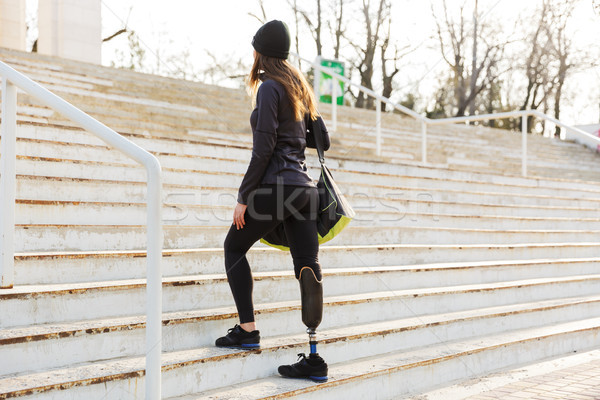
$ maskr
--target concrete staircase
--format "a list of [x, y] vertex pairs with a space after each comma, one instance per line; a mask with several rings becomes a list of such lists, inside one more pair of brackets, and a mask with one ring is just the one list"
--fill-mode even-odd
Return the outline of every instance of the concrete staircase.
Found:
[[[254, 296], [263, 345], [260, 351], [239, 351], [214, 348], [214, 340], [238, 321], [224, 271], [222, 243], [229, 226], [238, 188], [250, 158], [249, 99], [243, 92], [11, 51], [0, 50], [1, 58], [159, 157], [164, 170], [163, 396], [170, 399], [343, 398], [401, 398], [482, 374], [596, 347], [600, 330], [600, 193], [598, 156], [581, 146], [533, 136], [530, 143], [530, 178], [519, 177], [519, 135], [494, 129], [457, 126], [432, 131], [429, 166], [419, 165], [419, 135], [416, 123], [392, 114], [385, 116], [384, 157], [374, 157], [374, 112], [340, 108], [340, 131], [333, 134], [326, 162], [358, 215], [338, 238], [320, 247], [320, 260], [324, 270], [325, 308], [318, 349], [330, 365], [330, 381], [324, 384], [284, 379], [275, 374], [278, 364], [294, 362], [297, 353], [309, 351], [300, 315], [299, 292], [290, 255], [257, 243], [247, 255], [255, 277]], [[17, 147], [17, 206], [15, 288], [0, 290], [0, 398], [55, 399], [127, 399], [144, 397], [145, 233], [145, 171], [137, 164], [21, 93]], [[319, 177], [314, 149], [306, 152], [312, 177]]]

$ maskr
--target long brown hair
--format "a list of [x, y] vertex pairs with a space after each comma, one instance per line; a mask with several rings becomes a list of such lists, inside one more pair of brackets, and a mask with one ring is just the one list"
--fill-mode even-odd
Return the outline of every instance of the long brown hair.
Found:
[[248, 92], [252, 97], [253, 107], [255, 106], [256, 96], [260, 80], [259, 76], [261, 70], [265, 72], [265, 76], [274, 80], [282, 85], [289, 98], [293, 114], [298, 122], [303, 119], [307, 112], [314, 121], [318, 115], [316, 104], [316, 100], [312, 89], [301, 72], [294, 66], [284, 59], [266, 56], [256, 51], [256, 56], [251, 70], [247, 80]]

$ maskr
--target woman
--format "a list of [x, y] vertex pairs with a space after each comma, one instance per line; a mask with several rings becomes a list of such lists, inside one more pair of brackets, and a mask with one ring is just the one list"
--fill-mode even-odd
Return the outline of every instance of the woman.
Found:
[[[275, 19], [262, 26], [256, 33], [252, 42], [254, 49], [254, 63], [248, 78], [248, 88], [256, 103], [250, 118], [253, 135], [253, 148], [250, 163], [240, 186], [232, 224], [224, 242], [226, 272], [241, 322], [215, 342], [218, 347], [259, 348], [260, 336], [255, 324], [252, 297], [253, 281], [246, 254], [250, 247], [282, 221], [290, 244], [296, 278], [299, 279], [301, 269], [309, 267], [314, 274], [313, 278], [321, 282], [321, 269], [318, 259], [319, 246], [317, 233], [316, 212], [318, 205], [318, 193], [316, 185], [307, 170], [304, 151], [306, 147], [316, 148], [312, 127], [313, 120], [320, 124], [325, 151], [330, 147], [330, 139], [322, 118], [317, 114], [315, 97], [302, 74], [286, 60], [289, 54], [290, 38], [286, 24]], [[279, 372], [286, 376], [326, 380], [327, 364], [317, 353], [311, 354], [293, 365], [281, 366]]]

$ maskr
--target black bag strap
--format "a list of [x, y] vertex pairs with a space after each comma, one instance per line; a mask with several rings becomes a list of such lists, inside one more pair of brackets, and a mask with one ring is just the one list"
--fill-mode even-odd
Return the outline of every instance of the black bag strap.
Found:
[[[323, 165], [325, 163], [324, 156], [324, 152], [323, 148], [324, 148], [322, 133], [320, 125], [317, 118], [316, 120], [312, 120], [313, 134], [315, 141], [317, 151], [320, 163]], [[309, 118], [310, 120], [310, 115]]]

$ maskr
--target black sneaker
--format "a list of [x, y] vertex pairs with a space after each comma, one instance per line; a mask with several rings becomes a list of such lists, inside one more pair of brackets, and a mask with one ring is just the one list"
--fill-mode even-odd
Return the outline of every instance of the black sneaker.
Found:
[[260, 337], [258, 329], [251, 332], [245, 331], [240, 325], [236, 324], [234, 327], [229, 329], [227, 335], [219, 338], [216, 340], [215, 345], [219, 347], [239, 348], [246, 349], [255, 349], [260, 347]]
[[328, 379], [327, 375], [328, 371], [328, 367], [323, 358], [318, 355], [318, 353], [310, 354], [308, 358], [304, 353], [298, 354], [300, 362], [290, 365], [283, 365], [279, 366], [278, 371], [282, 376], [292, 378], [307, 378], [317, 382], [326, 382]]

